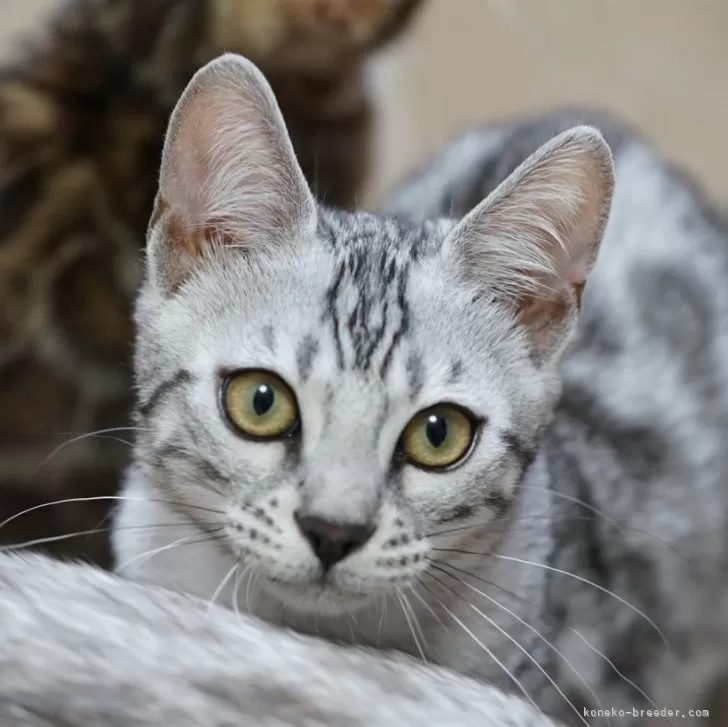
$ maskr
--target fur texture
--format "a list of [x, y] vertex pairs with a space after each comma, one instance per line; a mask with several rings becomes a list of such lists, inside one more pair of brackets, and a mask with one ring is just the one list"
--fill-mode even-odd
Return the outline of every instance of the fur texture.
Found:
[[0, 556], [0, 724], [16, 727], [149, 727], [168, 724], [177, 727], [228, 727], [238, 725], [321, 727], [396, 727], [429, 723], [466, 727], [554, 727], [554, 723], [517, 698], [440, 669], [429, 669], [409, 658], [340, 647], [277, 630], [251, 619], [158, 588], [135, 585], [88, 566], [67, 565], [39, 557], [20, 558]]
[[[455, 141], [395, 195], [383, 215], [347, 214], [316, 206], [304, 185], [270, 88], [250, 63], [228, 55], [199, 73], [177, 107], [165, 148], [158, 209], [149, 233], [147, 278], [137, 305], [140, 432], [114, 532], [120, 573], [165, 584], [322, 636], [401, 650], [515, 691], [560, 719], [584, 724], [584, 709], [638, 709], [623, 718], [638, 725], [662, 693], [669, 668], [701, 658], [706, 626], [694, 606], [716, 600], [716, 575], [726, 572], [726, 470], [722, 455], [728, 351], [721, 323], [728, 312], [726, 236], [694, 192], [646, 143], [608, 119], [596, 118], [614, 155], [618, 180], [611, 200], [612, 158], [602, 136], [575, 113], [475, 131]], [[273, 371], [291, 388], [301, 418], [297, 426], [276, 442], [242, 437], [225, 415], [224, 381], [249, 369]], [[403, 448], [409, 423], [438, 403], [454, 404], [471, 413], [477, 435], [458, 465], [437, 471], [413, 465]]]
[[[141, 277], [140, 254], [156, 190], [160, 153], [169, 115], [196, 68], [225, 50], [238, 50], [254, 56], [276, 87], [304, 173], [320, 197], [349, 206], [366, 178], [371, 110], [362, 74], [368, 54], [406, 29], [421, 0], [366, 0], [354, 3], [331, 0], [66, 0], [54, 18], [0, 70], [0, 376], [0, 520], [47, 501], [115, 495], [128, 454], [128, 416], [131, 403], [132, 301]], [[97, 529], [110, 503], [100, 499], [35, 510], [0, 530], [3, 543], [58, 537], [46, 546], [61, 555], [90, 557], [108, 564], [107, 537], [103, 532], [64, 540], [63, 534]]]

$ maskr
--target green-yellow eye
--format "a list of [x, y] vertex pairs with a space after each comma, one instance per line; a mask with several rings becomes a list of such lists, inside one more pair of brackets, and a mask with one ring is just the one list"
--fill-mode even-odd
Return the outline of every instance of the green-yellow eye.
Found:
[[273, 439], [287, 435], [295, 429], [299, 421], [299, 413], [295, 397], [289, 387], [277, 376], [266, 371], [252, 370], [234, 374], [225, 381], [222, 394], [222, 405], [227, 418], [233, 426], [244, 434], [257, 439]]
[[417, 414], [406, 427], [401, 438], [402, 450], [410, 463], [428, 469], [439, 469], [449, 467], [463, 458], [469, 451], [475, 435], [475, 426], [470, 416], [454, 405], [443, 404], [432, 407]]

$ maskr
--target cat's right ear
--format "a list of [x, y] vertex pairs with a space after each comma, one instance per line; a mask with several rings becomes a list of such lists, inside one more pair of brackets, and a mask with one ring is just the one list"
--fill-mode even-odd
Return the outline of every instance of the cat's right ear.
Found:
[[300, 236], [311, 234], [316, 224], [315, 202], [296, 158], [279, 106], [267, 81], [255, 65], [240, 56], [227, 54], [209, 63], [195, 74], [172, 113], [162, 155], [158, 196], [150, 225], [148, 249], [150, 273], [161, 287], [172, 292], [191, 274], [212, 246], [228, 245], [255, 253], [295, 242]]

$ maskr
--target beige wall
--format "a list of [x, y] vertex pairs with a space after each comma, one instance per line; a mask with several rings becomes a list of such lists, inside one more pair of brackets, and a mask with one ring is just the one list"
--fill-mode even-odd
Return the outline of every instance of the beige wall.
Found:
[[[401, 176], [406, 169], [456, 131], [469, 124], [571, 103], [591, 105], [617, 112], [642, 127], [671, 156], [703, 179], [716, 199], [728, 206], [728, 0], [428, 0], [429, 5], [405, 42], [377, 65], [375, 80], [382, 96], [377, 172], [370, 191], [375, 198]], [[31, 28], [40, 10], [60, 0], [0, 0], [0, 56], [18, 30]]]
[[403, 44], [382, 63], [376, 78], [387, 99], [382, 110], [378, 172], [372, 188], [375, 196], [397, 179], [408, 166], [466, 124], [568, 104], [586, 104], [618, 113], [637, 124], [670, 155], [702, 178], [716, 199], [728, 206], [728, 0], [431, 0], [417, 27]]

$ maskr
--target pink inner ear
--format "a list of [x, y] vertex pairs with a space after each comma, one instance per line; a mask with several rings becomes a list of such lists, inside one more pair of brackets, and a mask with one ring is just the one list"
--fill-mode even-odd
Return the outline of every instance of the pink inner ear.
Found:
[[182, 229], [205, 231], [192, 247], [203, 245], [208, 238], [232, 241], [241, 246], [253, 241], [260, 246], [276, 242], [301, 227], [306, 217], [315, 216], [314, 203], [295, 157], [278, 105], [266, 80], [250, 62], [235, 56], [223, 56], [202, 69], [193, 79], [174, 112], [164, 150], [160, 178], [160, 192]]

